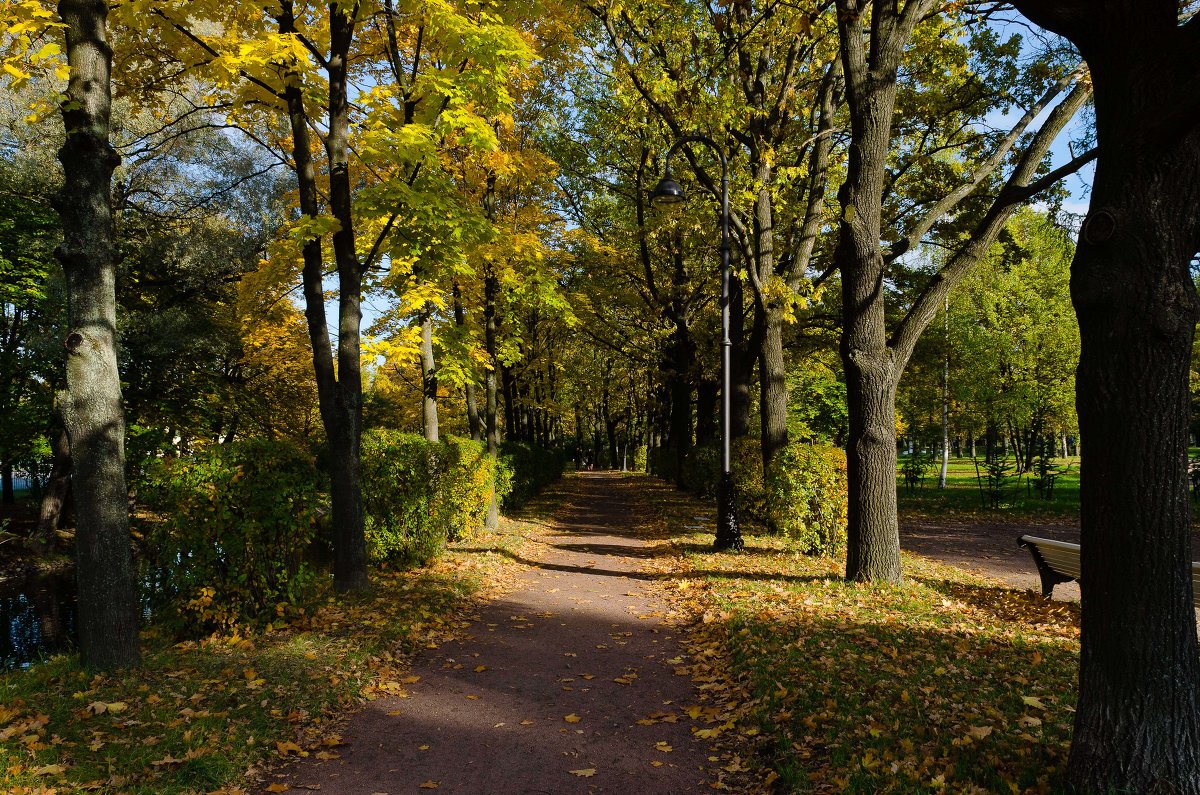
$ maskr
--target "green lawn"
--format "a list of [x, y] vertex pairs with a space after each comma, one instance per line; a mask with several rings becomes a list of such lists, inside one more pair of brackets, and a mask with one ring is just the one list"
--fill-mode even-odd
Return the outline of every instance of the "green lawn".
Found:
[[946, 490], [938, 489], [940, 460], [936, 461], [917, 488], [908, 488], [903, 477], [898, 473], [897, 484], [900, 511], [903, 515], [915, 518], [954, 515], [1000, 519], [1035, 520], [1060, 520], [1077, 518], [1079, 514], [1079, 457], [1055, 460], [1063, 469], [1054, 486], [1052, 499], [1045, 499], [1031, 486], [1029, 474], [1018, 476], [1013, 472], [1008, 483], [1003, 487], [999, 508], [994, 508], [981, 498], [979, 474], [983, 476], [986, 487], [986, 473], [977, 473], [975, 465], [970, 458], [950, 459]]

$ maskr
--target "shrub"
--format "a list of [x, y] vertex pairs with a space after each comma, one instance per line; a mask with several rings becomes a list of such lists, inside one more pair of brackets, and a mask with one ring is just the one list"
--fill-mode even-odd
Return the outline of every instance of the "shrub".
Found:
[[[793, 443], [778, 452], [764, 477], [759, 439], [743, 437], [734, 440], [731, 447], [731, 465], [739, 517], [762, 524], [770, 531], [786, 534], [805, 552], [833, 554], [844, 544], [847, 515], [847, 491], [845, 454], [840, 448]], [[684, 462], [684, 481], [687, 489], [702, 497], [715, 500], [720, 474], [720, 447], [704, 446], [691, 450]]]
[[777, 453], [770, 465], [764, 479], [766, 518], [768, 526], [794, 540], [803, 552], [816, 554], [834, 554], [844, 546], [847, 521], [847, 481], [845, 453], [840, 448], [820, 445], [814, 446], [792, 443]]
[[502, 501], [504, 509], [520, 508], [547, 485], [561, 478], [567, 462], [571, 458], [564, 450], [548, 449], [522, 442], [506, 441], [500, 445], [500, 459], [504, 472], [499, 481], [507, 483], [509, 487]]
[[141, 495], [148, 506], [163, 517], [147, 529], [147, 542], [164, 598], [180, 628], [192, 634], [224, 629], [238, 623], [261, 622], [299, 602], [312, 581], [300, 558], [314, 537], [315, 521], [321, 506], [316, 487], [317, 478], [312, 458], [289, 443], [254, 439], [211, 447], [188, 458], [166, 459], [149, 463]]
[[[417, 435], [377, 429], [364, 435], [362, 453], [363, 495], [368, 554], [372, 560], [422, 564], [436, 557], [447, 541], [468, 537], [482, 525], [491, 499], [491, 484], [496, 472], [495, 462], [488, 456], [482, 443], [451, 437], [445, 441], [433, 443]], [[504, 480], [497, 479], [498, 494], [503, 495]]]

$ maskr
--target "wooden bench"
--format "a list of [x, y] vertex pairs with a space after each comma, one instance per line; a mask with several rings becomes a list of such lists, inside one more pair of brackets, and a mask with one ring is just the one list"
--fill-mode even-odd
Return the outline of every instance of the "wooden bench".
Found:
[[[1018, 537], [1018, 545], [1029, 550], [1037, 566], [1041, 580], [1043, 596], [1050, 597], [1056, 584], [1080, 580], [1080, 546], [1076, 544], [1026, 535]], [[1200, 562], [1192, 562], [1192, 574], [1195, 607], [1200, 608]]]

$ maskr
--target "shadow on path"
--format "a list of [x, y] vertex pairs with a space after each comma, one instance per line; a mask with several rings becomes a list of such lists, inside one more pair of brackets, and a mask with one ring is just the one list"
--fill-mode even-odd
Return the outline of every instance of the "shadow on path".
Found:
[[319, 788], [322, 793], [418, 793], [432, 790], [470, 795], [497, 793], [616, 793], [635, 788], [655, 794], [706, 792], [714, 775], [705, 770], [710, 750], [694, 738], [682, 708], [697, 701], [689, 679], [673, 674], [684, 657], [665, 618], [670, 609], [646, 585], [659, 577], [638, 570], [656, 552], [645, 544], [639, 528], [644, 517], [632, 485], [606, 473], [582, 473], [562, 486], [569, 496], [532, 557], [508, 556], [525, 567], [515, 588], [505, 598], [482, 605], [464, 640], [428, 650], [413, 661], [414, 680], [402, 695], [371, 702], [348, 722], [337, 759], [306, 759], [276, 775], [295, 789]]

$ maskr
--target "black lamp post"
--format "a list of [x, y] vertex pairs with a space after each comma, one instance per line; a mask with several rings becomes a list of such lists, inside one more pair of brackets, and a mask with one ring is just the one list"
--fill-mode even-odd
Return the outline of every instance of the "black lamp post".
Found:
[[678, 140], [669, 150], [665, 159], [664, 175], [650, 195], [650, 202], [656, 206], [680, 204], [686, 200], [686, 195], [681, 186], [672, 179], [670, 168], [671, 159], [680, 147], [689, 143], [700, 143], [709, 146], [718, 156], [722, 167], [721, 188], [721, 275], [722, 289], [720, 301], [722, 329], [721, 352], [722, 383], [721, 426], [722, 445], [721, 470], [717, 500], [718, 517], [714, 549], [718, 551], [741, 550], [744, 546], [736, 514], [735, 493], [731, 467], [731, 350], [729, 309], [730, 299], [730, 248], [729, 235], [730, 215], [728, 193], [728, 162], [723, 150], [707, 136], [691, 135]]

